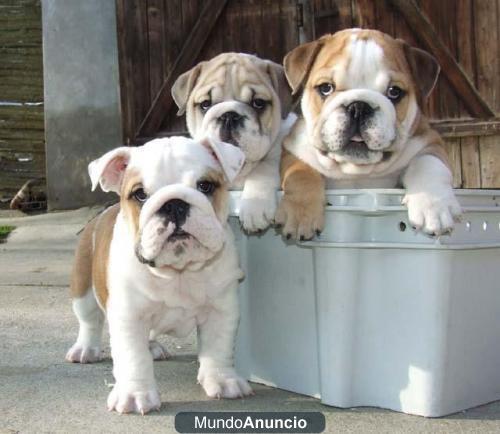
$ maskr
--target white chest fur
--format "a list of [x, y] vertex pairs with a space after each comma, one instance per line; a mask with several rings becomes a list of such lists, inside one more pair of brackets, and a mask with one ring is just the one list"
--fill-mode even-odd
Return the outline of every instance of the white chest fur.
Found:
[[197, 325], [204, 322], [210, 310], [214, 308], [226, 291], [234, 291], [237, 280], [242, 277], [234, 248], [233, 235], [229, 227], [226, 228], [226, 240], [222, 251], [208, 264], [203, 269], [194, 271], [187, 270], [180, 272], [169, 270], [160, 276], [154, 275], [148, 267], [138, 261], [134, 252], [134, 239], [121, 215], [118, 215], [110, 248], [108, 275], [108, 283], [109, 297], [107, 306], [108, 314], [110, 310], [121, 316], [141, 317], [155, 334], [164, 333], [179, 335], [186, 335]]

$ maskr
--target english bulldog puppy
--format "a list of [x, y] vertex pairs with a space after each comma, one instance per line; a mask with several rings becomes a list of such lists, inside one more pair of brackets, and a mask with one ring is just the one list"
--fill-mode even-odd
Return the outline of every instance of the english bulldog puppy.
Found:
[[282, 186], [284, 193], [275, 221], [282, 225], [284, 234], [289, 238], [309, 239], [322, 230], [324, 224], [325, 178], [329, 188], [389, 188], [402, 186], [407, 190], [403, 202], [408, 207], [409, 221], [414, 227], [428, 234], [439, 235], [451, 230], [461, 211], [452, 189], [452, 176], [442, 142], [437, 132], [432, 129], [422, 112], [423, 105], [436, 83], [440, 68], [437, 62], [430, 54], [375, 30], [348, 29], [299, 46], [286, 55], [284, 60], [285, 72], [294, 94], [302, 92], [301, 106], [303, 116], [295, 125], [289, 136], [285, 139], [281, 165]]
[[228, 225], [227, 186], [234, 180], [243, 164], [244, 156], [240, 149], [228, 144], [208, 139], [201, 141], [179, 137], [152, 140], [140, 148], [122, 147], [112, 150], [90, 164], [89, 169], [93, 190], [99, 184], [104, 191], [113, 191], [120, 195], [120, 203], [109, 208], [86, 226], [78, 245], [71, 285], [73, 308], [80, 325], [77, 341], [66, 354], [67, 361], [83, 363], [97, 362], [100, 358], [101, 335], [105, 316], [108, 320], [115, 384], [107, 400], [108, 409], [121, 413], [136, 412], [143, 414], [160, 407], [161, 401], [153, 370], [153, 359], [168, 358], [167, 351], [154, 339], [163, 332], [180, 337], [188, 335], [194, 328], [198, 328], [199, 367], [198, 380], [208, 396], [234, 398], [250, 394], [252, 390], [245, 380], [237, 375], [233, 367], [233, 347], [239, 317], [237, 294], [238, 281], [242, 276], [231, 230]]
[[245, 163], [239, 175], [232, 184], [232, 189], [243, 189], [239, 212], [240, 223], [247, 232], [257, 232], [265, 229], [273, 222], [276, 209], [276, 192], [279, 187], [279, 164], [282, 140], [288, 133], [297, 118], [295, 114], [290, 113], [291, 99], [291, 92], [287, 84], [282, 66], [270, 61], [261, 59], [252, 55], [240, 53], [223, 53], [208, 61], [201, 62], [189, 71], [181, 75], [173, 85], [172, 94], [174, 100], [179, 108], [178, 115], [186, 114], [187, 129], [192, 137], [199, 140], [205, 137], [210, 136], [239, 147], [245, 155]]

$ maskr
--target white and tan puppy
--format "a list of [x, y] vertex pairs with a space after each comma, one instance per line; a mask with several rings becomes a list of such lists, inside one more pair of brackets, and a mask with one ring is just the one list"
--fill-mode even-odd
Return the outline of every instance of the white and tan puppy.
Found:
[[270, 61], [264, 60], [252, 55], [239, 53], [223, 53], [206, 62], [201, 62], [192, 69], [179, 77], [172, 88], [172, 95], [179, 108], [179, 116], [186, 112], [186, 121], [190, 135], [195, 138], [214, 137], [225, 142], [231, 143], [242, 150], [246, 157], [244, 167], [231, 186], [236, 189], [243, 189], [239, 212], [240, 220], [244, 229], [249, 232], [255, 232], [263, 230], [273, 222], [276, 209], [276, 191], [279, 187], [279, 163], [282, 140], [289, 131], [296, 119], [296, 115], [290, 112], [291, 92], [287, 84], [282, 66]]
[[232, 145], [207, 139], [202, 142], [180, 137], [154, 140], [139, 148], [121, 147], [111, 151], [88, 166], [93, 188], [100, 184], [103, 191], [114, 191], [120, 195], [120, 203], [109, 208], [85, 228], [78, 246], [71, 286], [74, 311], [81, 325], [77, 340], [66, 356], [67, 361], [85, 363], [99, 361], [100, 345], [104, 317], [108, 318], [115, 384], [108, 398], [108, 409], [122, 413], [133, 412], [145, 413], [160, 407], [161, 403], [153, 371], [153, 358], [160, 359], [169, 356], [154, 338], [162, 333], [185, 336], [198, 327], [199, 367], [198, 379], [208, 396], [234, 398], [250, 394], [252, 388], [233, 370], [233, 345], [239, 317], [237, 294], [238, 281], [242, 276], [231, 230], [228, 225], [227, 186], [237, 175], [244, 162], [244, 154]]
[[452, 189], [452, 177], [439, 135], [431, 128], [422, 113], [423, 104], [435, 85], [440, 69], [434, 57], [419, 49], [412, 48], [403, 41], [374, 30], [348, 29], [300, 46], [289, 53], [284, 60], [286, 74], [294, 93], [303, 92], [301, 103], [303, 116], [285, 141], [281, 167], [284, 196], [275, 220], [284, 226], [284, 234], [289, 237], [308, 239], [323, 228], [325, 177], [330, 188], [389, 188], [403, 185], [406, 189], [404, 201], [408, 208], [409, 220], [417, 229], [429, 234], [439, 235], [451, 230], [461, 211]]

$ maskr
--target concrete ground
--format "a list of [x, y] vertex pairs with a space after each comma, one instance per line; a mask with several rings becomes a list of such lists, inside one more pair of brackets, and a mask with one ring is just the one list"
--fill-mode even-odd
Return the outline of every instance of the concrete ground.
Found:
[[109, 347], [105, 348], [106, 357], [103, 362], [91, 365], [70, 364], [64, 361], [64, 355], [76, 337], [77, 323], [72, 313], [68, 293], [69, 272], [78, 231], [98, 210], [88, 208], [70, 212], [24, 217], [16, 213], [0, 212], [0, 225], [10, 224], [17, 227], [6, 243], [0, 245], [0, 433], [78, 433], [82, 432], [103, 433], [174, 433], [174, 415], [181, 411], [238, 411], [321, 411], [326, 415], [327, 432], [338, 433], [413, 433], [500, 432], [500, 401], [440, 419], [427, 419], [374, 408], [338, 409], [322, 405], [316, 399], [254, 384], [255, 396], [242, 400], [209, 400], [196, 383], [196, 363], [194, 338], [176, 340], [167, 338], [163, 341], [174, 355], [171, 360], [155, 363], [156, 374], [163, 401], [161, 411], [147, 416], [122, 415], [106, 412], [105, 405], [109, 384], [113, 382]]

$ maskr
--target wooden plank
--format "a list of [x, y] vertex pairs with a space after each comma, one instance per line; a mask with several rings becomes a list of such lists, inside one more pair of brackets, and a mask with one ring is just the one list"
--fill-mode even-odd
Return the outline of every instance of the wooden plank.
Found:
[[14, 150], [17, 152], [22, 152], [45, 153], [45, 145], [44, 138], [45, 137], [41, 136], [36, 139], [29, 139], [24, 138], [18, 139], [11, 139], [5, 140], [0, 137], [0, 151], [10, 151]]
[[351, 0], [312, 0], [315, 20], [314, 24], [315, 28], [316, 37], [320, 37], [322, 35], [335, 32], [342, 29], [352, 27], [353, 21]]
[[282, 64], [284, 56], [287, 52], [296, 47], [300, 43], [299, 38], [300, 37], [299, 32], [297, 12], [298, 14], [297, 4], [295, 0], [281, 0], [279, 4], [278, 19], [279, 23], [278, 30], [281, 42], [278, 50], [273, 57], [277, 63]]
[[444, 146], [447, 152], [453, 176], [453, 188], [461, 188], [462, 184], [462, 165], [461, 156], [460, 139], [456, 138], [449, 138], [444, 141]]
[[494, 113], [490, 106], [481, 96], [469, 79], [464, 71], [447, 48], [442, 42], [438, 36], [434, 28], [427, 18], [421, 12], [413, 0], [390, 0], [393, 6], [402, 14], [412, 30], [419, 36], [426, 47], [437, 59], [441, 66], [444, 73], [457, 93], [462, 96], [463, 100], [471, 115], [479, 117], [493, 117]]
[[2, 128], [0, 132], [0, 139], [8, 140], [9, 139], [21, 139], [32, 140], [30, 139], [38, 140], [43, 139], [43, 132], [36, 130], [24, 130], [26, 131], [6, 128]]
[[500, 134], [500, 119], [496, 118], [497, 119], [487, 120], [462, 119], [451, 121], [437, 121], [431, 122], [432, 126], [444, 137], [458, 137], [479, 136], [483, 136]]
[[28, 102], [37, 102], [43, 100], [43, 90], [38, 87], [22, 86], [12, 87], [14, 86], [4, 86], [0, 85], [0, 94], [3, 101]]
[[353, 22], [353, 26], [362, 28], [366, 28], [371, 29], [376, 28], [376, 10], [375, 12], [376, 3], [372, 0], [352, 0]]
[[[36, 121], [32, 120], [20, 119], [2, 119], [0, 116], [0, 129], [7, 128], [7, 129], [30, 130], [35, 130], [44, 131], [44, 125], [43, 118], [41, 121], [37, 120]], [[0, 138], [2, 135], [1, 130], [0, 132]]]
[[391, 4], [389, 0], [379, 0], [375, 2], [375, 6], [376, 28], [390, 35], [394, 35], [394, 9]]
[[[172, 69], [185, 41], [189, 31], [194, 25], [198, 16], [191, 17], [186, 9], [186, 1], [178, 0], [164, 0], [165, 15], [164, 38], [168, 43], [164, 45], [164, 54], [163, 58], [164, 64], [164, 79]], [[177, 112], [175, 103], [165, 115], [160, 129], [164, 128], [171, 129], [185, 128], [185, 119], [176, 115]], [[160, 87], [154, 95], [159, 92]], [[134, 135], [136, 131], [134, 128]]]
[[[457, 60], [462, 67], [471, 82], [477, 86], [475, 71], [475, 61], [474, 34], [473, 7], [472, 0], [461, 0], [456, 3], [456, 22], [457, 30], [456, 34], [457, 54]], [[462, 101], [459, 101], [460, 115], [467, 117], [468, 113]]]
[[479, 154], [479, 145], [477, 137], [472, 136], [470, 137], [465, 137], [461, 138], [461, 150], [462, 172], [462, 188], [481, 188], [481, 172]]
[[0, 118], [12, 118], [35, 119], [43, 119], [44, 113], [43, 105], [34, 106], [30, 106], [22, 105], [24, 106], [12, 105], [13, 106], [5, 105], [0, 105]]
[[[457, 59], [457, 54], [456, 0], [441, 0], [438, 2], [433, 1], [434, 20], [431, 20], [441, 42], [445, 45], [455, 60]], [[460, 99], [452, 85], [451, 85], [447, 76], [444, 73], [440, 78], [440, 92], [438, 104], [439, 106], [439, 118], [442, 119], [456, 118], [460, 116]]]
[[164, 45], [168, 42], [163, 38], [164, 33], [165, 17], [164, 4], [163, 0], [148, 0], [147, 6], [148, 26], [149, 59], [150, 83], [150, 94], [155, 95], [160, 89], [165, 77], [163, 56], [164, 54]]
[[496, 8], [497, 6], [495, 1], [487, 0], [476, 1], [474, 3], [475, 33], [475, 43], [477, 78], [477, 87], [488, 103], [490, 107], [500, 110], [500, 79], [499, 60], [497, 55], [499, 48], [499, 35]]
[[500, 164], [498, 163], [500, 160], [500, 136], [486, 136], [479, 138], [479, 143], [481, 167], [481, 188], [500, 188]]
[[121, 89], [122, 111], [124, 131], [124, 136], [126, 140], [134, 137], [136, 128], [142, 120], [150, 105], [149, 70], [149, 51], [147, 33], [147, 3], [130, 0], [117, 0], [117, 24], [119, 47], [119, 62]]
[[215, 0], [206, 3], [192, 31], [188, 37], [172, 69], [169, 73], [143, 121], [139, 127], [135, 136], [148, 135], [154, 134], [158, 129], [161, 124], [165, 113], [168, 112], [173, 103], [170, 90], [174, 82], [181, 73], [192, 67], [205, 42], [207, 33], [209, 34], [228, 0]]

